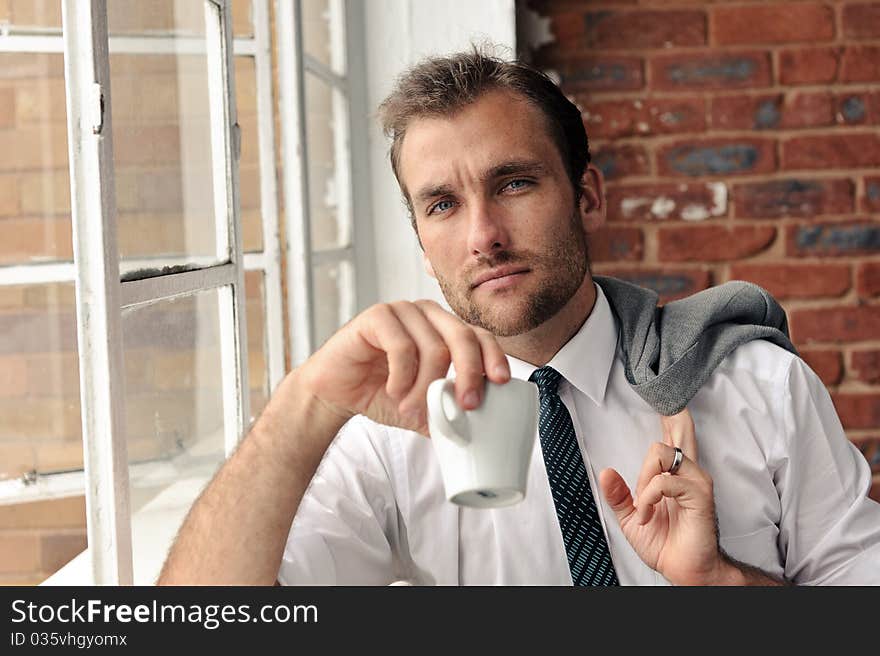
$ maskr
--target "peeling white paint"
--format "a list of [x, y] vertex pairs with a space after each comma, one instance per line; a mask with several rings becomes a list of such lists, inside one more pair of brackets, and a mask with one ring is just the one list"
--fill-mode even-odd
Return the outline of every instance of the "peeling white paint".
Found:
[[650, 129], [647, 123], [643, 122], [638, 122], [636, 127], [638, 131], [644, 133], [649, 131]]
[[682, 209], [681, 214], [681, 218], [686, 221], [702, 221], [710, 217], [710, 211], [706, 206], [697, 204], [689, 204]]
[[668, 197], [660, 196], [653, 201], [651, 208], [651, 214], [659, 219], [666, 219], [675, 209], [676, 205], [675, 201]]
[[711, 190], [713, 198], [713, 204], [710, 210], [710, 216], [720, 216], [725, 213], [728, 199], [728, 194], [726, 185], [722, 182], [714, 182], [712, 183], [707, 183], [707, 187]]
[[635, 102], [634, 100], [633, 106], [637, 109], [642, 109], [643, 105], [642, 101], [640, 100], [636, 100]]
[[524, 37], [527, 45], [530, 49], [535, 50], [546, 44], [554, 43], [556, 38], [551, 29], [551, 18], [543, 16], [537, 12], [528, 7], [525, 3], [517, 4], [517, 22], [521, 28], [521, 33]]
[[621, 209], [625, 217], [630, 217], [638, 210], [652, 202], [646, 198], [624, 198], [621, 203]]

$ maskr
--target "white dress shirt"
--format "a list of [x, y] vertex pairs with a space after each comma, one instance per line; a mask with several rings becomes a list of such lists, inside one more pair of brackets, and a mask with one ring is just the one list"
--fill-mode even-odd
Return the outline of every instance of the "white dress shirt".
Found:
[[[800, 584], [880, 584], [880, 505], [867, 498], [872, 478], [866, 460], [846, 437], [824, 385], [801, 359], [763, 339], [740, 345], [718, 367], [688, 406], [695, 422], [700, 464], [713, 478], [721, 548], [734, 558]], [[538, 438], [531, 462], [526, 499], [515, 506], [489, 510], [461, 508], [445, 500], [440, 471], [429, 440], [413, 432], [381, 425], [359, 416], [348, 422], [329, 448], [302, 501], [292, 525], [278, 577], [282, 584], [387, 584], [398, 579], [426, 585], [521, 584], [572, 585], [570, 572]], [[579, 331], [548, 363], [564, 376], [558, 391], [571, 415], [619, 581], [623, 585], [668, 585], [666, 579], [643, 563], [623, 535], [597, 484], [598, 471], [615, 467], [633, 490], [650, 443], [663, 439], [659, 415], [631, 389], [625, 378], [616, 321], [599, 285], [594, 310]], [[509, 357], [513, 377], [527, 380], [536, 366]]]

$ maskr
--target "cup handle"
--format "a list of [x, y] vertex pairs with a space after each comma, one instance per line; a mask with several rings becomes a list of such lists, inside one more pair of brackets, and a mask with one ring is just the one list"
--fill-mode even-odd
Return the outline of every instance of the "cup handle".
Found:
[[427, 393], [427, 402], [428, 408], [434, 420], [449, 440], [461, 446], [466, 446], [470, 441], [467, 420], [465, 413], [456, 402], [454, 394], [454, 381], [447, 379], [438, 379], [430, 384]]

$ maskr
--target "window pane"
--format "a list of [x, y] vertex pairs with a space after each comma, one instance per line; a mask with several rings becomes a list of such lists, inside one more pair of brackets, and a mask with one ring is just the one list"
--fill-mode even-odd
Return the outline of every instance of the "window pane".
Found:
[[346, 217], [341, 216], [341, 202], [346, 191], [343, 187], [347, 183], [339, 175], [346, 163], [338, 161], [340, 150], [345, 151], [344, 130], [345, 100], [341, 95], [315, 76], [307, 73], [305, 82], [306, 90], [306, 118], [311, 244], [313, 250], [327, 249], [348, 246], [350, 239]]
[[199, 0], [151, 0], [147, 3], [143, 0], [111, 0], [107, 5], [108, 32], [110, 36], [151, 35], [197, 36], [205, 34], [205, 9], [204, 2]]
[[62, 22], [61, 0], [5, 0], [0, 2], [0, 23], [8, 23], [16, 30], [26, 30], [30, 28], [61, 28]]
[[344, 35], [342, 31], [342, 2], [338, 0], [302, 0], [302, 21], [303, 45], [305, 53], [339, 74], [344, 75]]
[[[249, 37], [253, 35], [253, 17], [252, 0], [232, 0], [232, 19], [233, 35], [235, 38], [242, 37]], [[267, 0], [256, 0], [264, 3]]]
[[[123, 311], [123, 326], [126, 386], [125, 391], [126, 420], [132, 512], [136, 513], [145, 508], [161, 493], [171, 494], [182, 509], [188, 507], [224, 458], [223, 410], [220, 355], [218, 291], [214, 289], [188, 296]], [[134, 535], [135, 549], [146, 548], [142, 536]], [[144, 561], [135, 557], [135, 578], [139, 577], [137, 569]], [[165, 526], [171, 537], [178, 526]]]
[[110, 55], [119, 248], [121, 258], [197, 256], [211, 262], [219, 260], [215, 255], [215, 227], [212, 160], [206, 56], [201, 55]]
[[250, 411], [253, 419], [260, 414], [268, 401], [269, 390], [266, 341], [264, 274], [259, 271], [247, 271], [245, 275], [247, 328], [248, 340], [248, 368], [250, 395]]
[[72, 237], [67, 146], [65, 96], [62, 54], [0, 53], [0, 182], [0, 265], [40, 261], [72, 259]]
[[316, 345], [320, 346], [341, 326], [352, 317], [353, 280], [351, 263], [344, 261], [343, 262], [322, 264], [315, 267], [313, 276], [314, 294], [314, 312]]
[[259, 158], [259, 146], [255, 60], [251, 57], [236, 57], [235, 62], [235, 76], [237, 111], [237, 116], [241, 131], [241, 156], [239, 164], [239, 181], [243, 247], [246, 253], [263, 250]]
[[17, 478], [28, 472], [48, 473], [83, 468], [74, 287], [71, 282], [55, 284], [0, 286], [0, 386], [0, 481]]

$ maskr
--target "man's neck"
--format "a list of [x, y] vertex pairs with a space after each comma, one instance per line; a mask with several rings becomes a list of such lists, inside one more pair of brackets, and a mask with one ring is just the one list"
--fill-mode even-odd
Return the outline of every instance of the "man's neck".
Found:
[[543, 366], [578, 332], [592, 312], [596, 298], [596, 290], [591, 276], [588, 272], [582, 284], [568, 302], [555, 316], [528, 332], [509, 337], [499, 337], [498, 342], [507, 354], [536, 366]]

